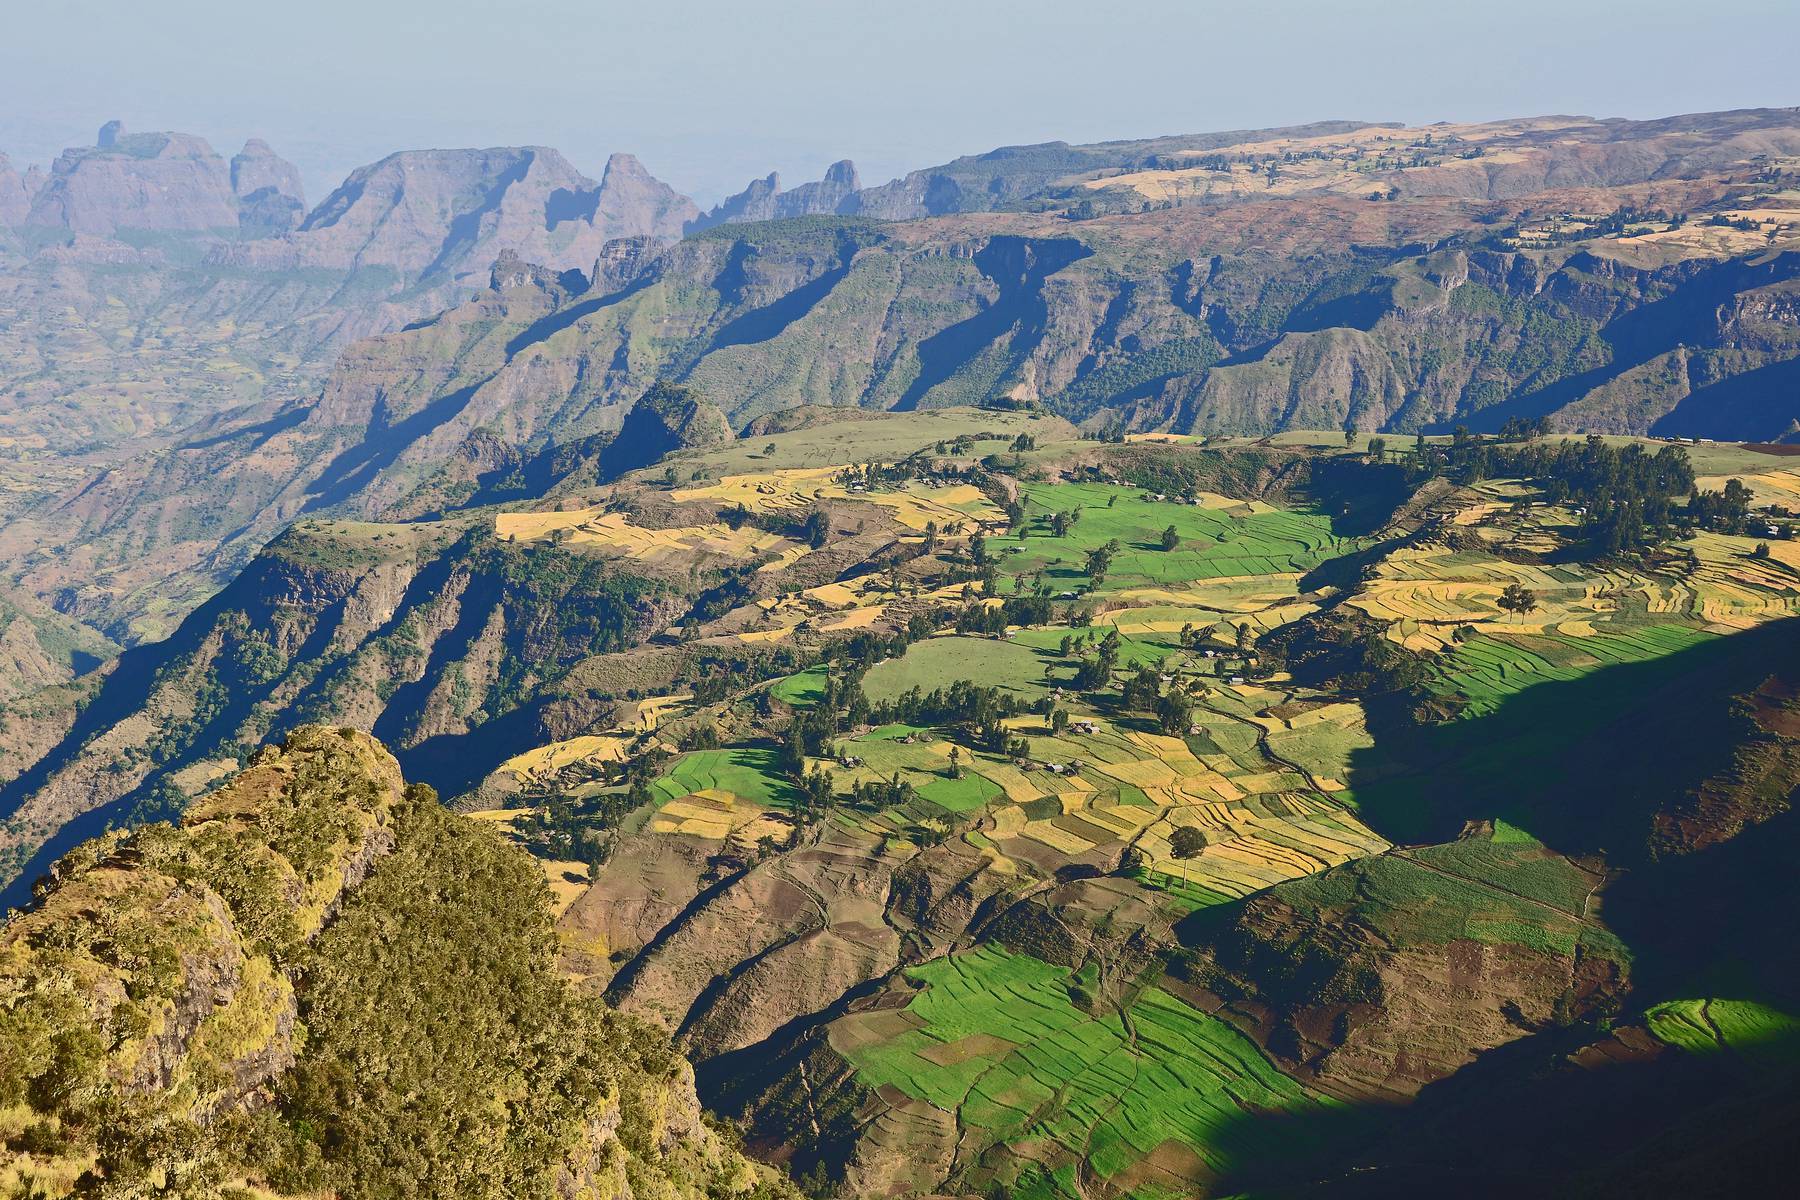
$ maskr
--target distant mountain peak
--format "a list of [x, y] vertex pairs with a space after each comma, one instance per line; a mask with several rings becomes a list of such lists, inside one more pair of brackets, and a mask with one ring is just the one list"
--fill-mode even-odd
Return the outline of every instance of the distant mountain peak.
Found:
[[726, 223], [745, 223], [813, 215], [849, 214], [859, 209], [857, 194], [861, 189], [860, 176], [853, 161], [846, 159], [830, 164], [821, 180], [802, 184], [789, 191], [783, 191], [779, 174], [774, 172], [759, 180], [752, 180], [742, 192], [728, 198], [689, 226], [689, 233]]

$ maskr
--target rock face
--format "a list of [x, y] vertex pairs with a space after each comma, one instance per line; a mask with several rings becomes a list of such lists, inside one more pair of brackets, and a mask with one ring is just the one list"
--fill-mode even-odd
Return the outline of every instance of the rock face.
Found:
[[30, 209], [30, 197], [26, 190], [25, 181], [12, 166], [5, 154], [0, 154], [0, 226], [16, 226], [23, 223]]
[[[311, 725], [256, 753], [248, 767], [192, 807], [180, 823], [106, 835], [75, 848], [43, 881], [34, 907], [0, 926], [0, 1081], [23, 1122], [58, 1134], [8, 1144], [8, 1166], [37, 1176], [43, 1197], [155, 1194], [166, 1184], [213, 1196], [220, 1179], [280, 1181], [279, 1192], [389, 1190], [408, 1168], [394, 1166], [389, 1144], [464, 1143], [468, 1152], [434, 1161], [432, 1179], [453, 1195], [632, 1196], [634, 1187], [683, 1200], [744, 1194], [791, 1196], [779, 1178], [751, 1166], [704, 1127], [690, 1069], [659, 1032], [576, 995], [557, 973], [540, 868], [480, 823], [444, 812], [428, 789], [406, 788], [394, 759], [366, 734]], [[250, 1114], [305, 1151], [245, 1154]], [[495, 1117], [491, 1098], [501, 1072], [521, 1084], [521, 1096]], [[432, 976], [444, 968], [467, 974], [469, 986], [449, 1002]], [[323, 1126], [332, 1148], [321, 1155], [302, 1131]], [[496, 945], [506, 946], [495, 970], [470, 964]], [[364, 1003], [372, 991], [384, 1000], [378, 1014]], [[380, 1068], [370, 1069], [370, 1047], [382, 1047]]]
[[239, 202], [239, 227], [252, 235], [277, 235], [297, 227], [304, 218], [305, 208], [303, 191], [298, 172], [292, 164], [276, 155], [266, 142], [252, 137], [231, 161], [230, 168], [233, 192]]
[[609, 158], [595, 196], [592, 223], [602, 242], [623, 237], [677, 238], [688, 223], [698, 216], [698, 207], [689, 199], [652, 176], [635, 156], [616, 152]]
[[48, 182], [34, 200], [23, 224], [57, 227], [76, 233], [110, 236], [124, 229], [197, 233], [235, 229], [238, 224], [237, 202], [227, 165], [202, 138], [176, 133], [127, 134], [116, 120], [102, 129], [99, 145], [67, 150], [54, 162]]
[[689, 224], [691, 231], [729, 223], [744, 223], [816, 215], [858, 212], [861, 183], [854, 162], [842, 159], [828, 168], [822, 180], [807, 183], [783, 192], [779, 175], [775, 173], [751, 182], [743, 192], [729, 198], [705, 215]]
[[480, 279], [503, 248], [555, 270], [590, 270], [608, 239], [624, 236], [675, 237], [696, 212], [693, 204], [653, 178], [629, 155], [614, 155], [599, 185], [579, 173], [556, 151], [540, 147], [400, 152], [354, 172], [287, 236], [250, 245], [224, 248], [217, 257], [221, 263], [274, 269], [321, 268], [341, 271], [384, 270], [405, 279]]
[[[201, 1120], [254, 1094], [295, 1060], [294, 981], [278, 967], [314, 938], [344, 896], [393, 845], [392, 815], [403, 788], [394, 760], [365, 735], [302, 729], [188, 814], [179, 829], [162, 826], [95, 839], [58, 863], [39, 889], [37, 906], [0, 928], [0, 978], [9, 997], [72, 990], [74, 1008], [58, 1011], [45, 999], [25, 999], [8, 1031], [14, 1038], [34, 1020], [56, 1026], [131, 1029], [106, 1055], [86, 1060], [84, 1090], [112, 1091], [130, 1099], [170, 1092], [183, 1116]], [[27, 1082], [47, 1066], [2, 1033], [9, 1084]], [[48, 950], [47, 942], [66, 935], [84, 948], [72, 954]], [[83, 942], [78, 931], [92, 923], [111, 930], [110, 938]], [[322, 836], [303, 847], [291, 840], [311, 822]]]
[[[419, 525], [417, 535], [372, 542], [349, 527], [304, 523], [285, 532], [235, 583], [190, 617], [174, 636], [113, 669], [98, 686], [107, 699], [86, 706], [61, 743], [33, 763], [8, 762], [24, 771], [0, 788], [0, 804], [9, 815], [0, 830], [0, 870], [14, 886], [0, 900], [16, 904], [33, 877], [83, 835], [81, 815], [124, 800], [129, 805], [169, 774], [145, 758], [118, 772], [105, 765], [123, 750], [162, 737], [183, 764], [247, 753], [269, 733], [315, 719], [369, 730], [394, 749], [412, 778], [458, 793], [512, 752], [513, 741], [537, 736], [537, 696], [588, 656], [633, 646], [664, 609], [663, 590], [621, 566], [588, 556], [500, 542], [481, 529]], [[185, 717], [197, 702], [214, 708], [204, 728]], [[563, 565], [548, 575], [541, 568], [552, 560]], [[530, 664], [520, 676], [508, 663]]]

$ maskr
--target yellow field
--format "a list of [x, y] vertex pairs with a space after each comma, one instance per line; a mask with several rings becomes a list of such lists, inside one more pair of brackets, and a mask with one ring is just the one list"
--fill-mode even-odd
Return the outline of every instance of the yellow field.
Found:
[[721, 523], [663, 529], [646, 529], [633, 524], [627, 514], [591, 509], [566, 512], [498, 514], [495, 519], [495, 535], [507, 541], [534, 541], [552, 538], [561, 530], [568, 545], [599, 547], [632, 558], [654, 561], [680, 554], [701, 553], [741, 559], [773, 554], [778, 556], [768, 567], [775, 570], [805, 554], [808, 549], [780, 536], [748, 527], [734, 530]]
[[[1378, 573], [1349, 604], [1378, 619], [1394, 622], [1388, 635], [1409, 648], [1429, 652], [1446, 647], [1457, 627], [1467, 625], [1480, 631], [1512, 634], [1559, 632], [1591, 637], [1596, 619], [1603, 621], [1619, 610], [1620, 597], [1640, 581], [1629, 575], [1599, 571], [1576, 583], [1566, 582], [1537, 567], [1488, 559], [1472, 561], [1445, 547], [1428, 546], [1393, 551]], [[1539, 607], [1521, 618], [1498, 607], [1500, 594], [1512, 582], [1535, 591]]]
[[1755, 503], [1780, 505], [1791, 509], [1800, 507], [1800, 470], [1772, 470], [1762, 472], [1704, 476], [1696, 479], [1696, 487], [1701, 490], [1722, 491], [1726, 483], [1736, 478], [1752, 491]]
[[718, 789], [705, 789], [662, 805], [647, 827], [652, 832], [681, 834], [712, 840], [736, 839], [752, 845], [762, 836], [784, 837], [789, 829], [785, 823], [772, 817], [762, 808], [732, 793]]
[[736, 503], [757, 512], [793, 512], [823, 501], [862, 501], [889, 509], [900, 524], [921, 532], [931, 523], [940, 529], [959, 524], [970, 534], [980, 524], [1001, 522], [1004, 515], [976, 488], [969, 484], [935, 487], [913, 481], [896, 490], [853, 491], [837, 478], [845, 471], [843, 466], [796, 468], [725, 476], [715, 484], [675, 491], [671, 496], [678, 501], [705, 500], [727, 505]]
[[546, 780], [560, 770], [580, 762], [620, 762], [629, 757], [632, 736], [621, 731], [595, 735], [586, 735], [536, 748], [517, 755], [501, 764], [499, 769], [512, 774], [521, 780]]
[[659, 722], [674, 709], [692, 700], [692, 693], [677, 694], [647, 698], [637, 702], [635, 713], [627, 723], [633, 728], [643, 731], [654, 731], [658, 726]]

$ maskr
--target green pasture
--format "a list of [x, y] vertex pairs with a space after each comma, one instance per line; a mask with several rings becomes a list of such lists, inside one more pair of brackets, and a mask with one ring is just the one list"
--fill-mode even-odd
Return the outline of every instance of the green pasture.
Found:
[[[1050, 584], [1067, 589], [1086, 581], [1086, 553], [1112, 540], [1120, 544], [1100, 591], [1134, 587], [1168, 587], [1212, 578], [1304, 572], [1351, 548], [1352, 543], [1331, 533], [1329, 517], [1302, 511], [1252, 512], [1249, 507], [1217, 509], [1176, 502], [1147, 500], [1139, 488], [1098, 484], [1036, 483], [1021, 486], [1029, 533], [1024, 541], [1006, 540], [1003, 573], [1014, 577], [1042, 570]], [[1078, 509], [1082, 515], [1066, 535], [1057, 538], [1051, 531], [1051, 513]], [[1180, 541], [1174, 551], [1161, 549], [1162, 531], [1173, 526]]]
[[1800, 1062], [1800, 1018], [1755, 1001], [1713, 998], [1674, 1000], [1654, 1006], [1645, 1014], [1645, 1026], [1662, 1042], [1692, 1053], [1706, 1054], [1729, 1051], [1789, 1064]]
[[674, 760], [665, 774], [651, 784], [651, 791], [658, 801], [667, 802], [707, 789], [722, 790], [757, 804], [779, 808], [791, 808], [798, 794], [782, 773], [775, 751], [763, 748], [735, 747], [684, 753]]
[[[1058, 1157], [1086, 1158], [1102, 1179], [1117, 1175], [1169, 1140], [1185, 1143], [1200, 1153], [1213, 1170], [1225, 1170], [1242, 1157], [1268, 1151], [1277, 1133], [1249, 1116], [1336, 1106], [1276, 1071], [1249, 1038], [1154, 987], [1144, 991], [1128, 1004], [1128, 1018], [1113, 1010], [1092, 1016], [1073, 1002], [1071, 971], [988, 945], [916, 967], [907, 974], [925, 987], [905, 1011], [919, 1027], [849, 1054], [864, 1083], [889, 1086], [959, 1114], [961, 1125], [997, 1151], [984, 1156], [983, 1170], [1002, 1191], [1030, 1178], [1059, 1179], [1056, 1169], [1039, 1172], [1004, 1148], [1008, 1142], [1050, 1145]], [[1066, 1178], [1045, 1195], [1073, 1195]]]
[[1682, 651], [1716, 636], [1691, 625], [1656, 624], [1605, 631], [1585, 637], [1562, 634], [1539, 635], [1481, 634], [1452, 648], [1438, 659], [1438, 690], [1467, 698], [1466, 718], [1487, 715], [1511, 697], [1541, 682], [1577, 680], [1604, 667], [1652, 660]]
[[1001, 687], [1033, 700], [1044, 694], [1043, 669], [1048, 660], [1015, 639], [999, 639], [968, 636], [947, 636], [926, 639], [913, 644], [901, 658], [887, 660], [870, 669], [863, 681], [863, 691], [872, 702], [891, 702], [916, 686], [923, 693], [945, 688], [958, 681], [968, 681], [984, 686]]
[[824, 698], [828, 670], [827, 666], [819, 665], [780, 679], [770, 686], [770, 696], [794, 707], [808, 707]]

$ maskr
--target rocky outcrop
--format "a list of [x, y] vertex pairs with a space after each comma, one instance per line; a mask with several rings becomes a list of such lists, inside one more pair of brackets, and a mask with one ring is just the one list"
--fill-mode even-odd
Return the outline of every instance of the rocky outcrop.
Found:
[[631, 470], [647, 466], [680, 449], [708, 446], [731, 440], [733, 434], [723, 413], [691, 387], [659, 381], [642, 395], [625, 418], [617, 436], [601, 456], [603, 476], [613, 479]]
[[[460, 1194], [515, 1194], [528, 1178], [566, 1197], [687, 1197], [790, 1196], [779, 1178], [748, 1163], [705, 1126], [690, 1068], [655, 1031], [576, 995], [557, 975], [539, 867], [484, 825], [443, 812], [428, 789], [405, 788], [396, 763], [371, 737], [349, 730], [307, 727], [256, 753], [248, 766], [192, 808], [178, 826], [159, 824], [86, 842], [60, 861], [38, 890], [35, 906], [0, 926], [0, 1083], [15, 1100], [6, 1164], [36, 1177], [39, 1195], [143, 1194], [197, 1180], [206, 1196], [222, 1181], [319, 1179], [376, 1190], [400, 1171], [379, 1150], [387, 1141], [481, 1139], [480, 1153], [442, 1155], [432, 1177]], [[490, 1115], [500, 1072], [522, 1085], [504, 1118]], [[245, 1153], [251, 1116], [276, 1134], [267, 1151]], [[472, 984], [451, 1002], [440, 991], [446, 967]], [[324, 1152], [305, 1132], [327, 1126]], [[499, 1180], [494, 1193], [476, 1190], [476, 1180]]]
[[689, 232], [722, 224], [766, 221], [813, 215], [825, 215], [856, 212], [859, 208], [860, 178], [853, 162], [842, 160], [831, 165], [821, 180], [807, 183], [788, 191], [783, 191], [778, 173], [751, 182], [744, 191], [727, 199], [704, 216], [689, 222]]
[[280, 157], [261, 139], [251, 138], [230, 162], [232, 190], [238, 201], [240, 229], [253, 236], [269, 236], [286, 232], [298, 226], [304, 217], [305, 207], [303, 190], [297, 169]]
[[0, 153], [0, 226], [18, 226], [24, 222], [30, 210], [31, 198], [26, 189], [25, 181], [13, 167], [6, 155]]
[[364, 734], [303, 728], [189, 813], [179, 829], [163, 825], [88, 842], [57, 863], [38, 888], [36, 904], [0, 928], [0, 986], [15, 1020], [1, 1036], [10, 1085], [29, 1085], [44, 1072], [71, 1068], [34, 1055], [16, 1039], [36, 1021], [77, 1039], [82, 1031], [120, 1031], [100, 1042], [106, 1052], [82, 1059], [60, 1094], [77, 1105], [97, 1091], [136, 1101], [162, 1095], [178, 1115], [205, 1122], [226, 1106], [244, 1103], [295, 1061], [293, 954], [315, 936], [343, 897], [393, 845], [392, 815], [402, 790], [395, 761]]
[[75, 233], [110, 236], [124, 229], [209, 234], [238, 228], [238, 206], [227, 165], [202, 138], [180, 133], [125, 134], [117, 121], [102, 129], [100, 145], [67, 150], [54, 161], [47, 184], [35, 197], [23, 224], [63, 228]]
[[648, 174], [631, 155], [613, 155], [599, 184], [578, 173], [557, 151], [541, 147], [506, 147], [475, 150], [402, 151], [354, 172], [290, 233], [280, 238], [219, 250], [220, 263], [268, 269], [320, 268], [350, 272], [382, 270], [408, 280], [479, 278], [503, 249], [555, 270], [590, 270], [608, 240], [623, 236], [676, 237], [697, 208]]

